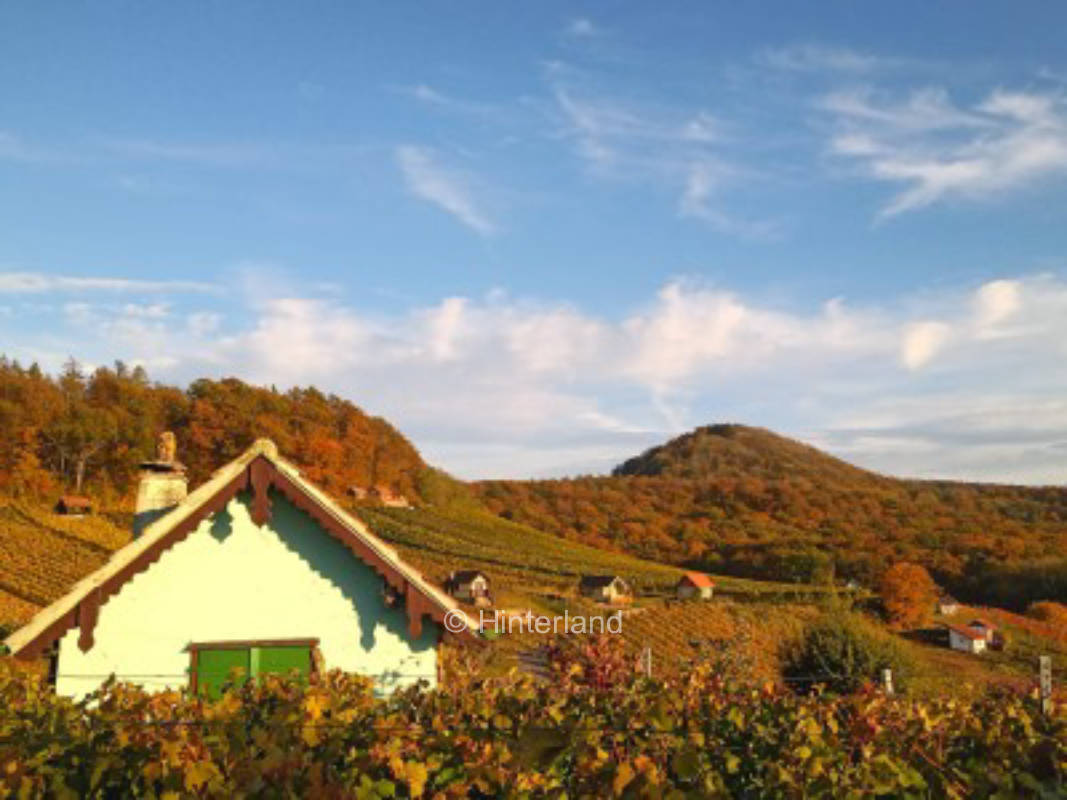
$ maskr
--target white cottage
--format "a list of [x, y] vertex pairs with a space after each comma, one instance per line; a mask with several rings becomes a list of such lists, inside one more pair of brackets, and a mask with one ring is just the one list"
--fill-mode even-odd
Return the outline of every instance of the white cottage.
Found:
[[[259, 440], [245, 453], [215, 473], [210, 480], [169, 508], [151, 508], [152, 496], [171, 497], [184, 476], [160, 461], [143, 465], [136, 538], [5, 641], [13, 656], [22, 659], [52, 658], [57, 693], [77, 698], [92, 690], [109, 675], [153, 688], [188, 688], [213, 694], [235, 666], [248, 676], [296, 668], [306, 675], [332, 668], [378, 676], [383, 691], [423, 679], [436, 683], [438, 644], [446, 634], [442, 624], [447, 613], [468, 623], [461, 636], [472, 636], [476, 628], [449, 597], [401, 560], [397, 552], [300, 475], [269, 440]], [[143, 481], [164, 481], [167, 491], [157, 492]]]
[[976, 654], [985, 651], [987, 643], [984, 633], [969, 627], [951, 625], [947, 626], [949, 635], [949, 644], [952, 649]]

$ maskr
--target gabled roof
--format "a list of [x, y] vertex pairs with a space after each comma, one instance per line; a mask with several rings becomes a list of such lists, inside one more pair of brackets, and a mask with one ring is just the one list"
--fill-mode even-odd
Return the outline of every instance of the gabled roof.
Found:
[[713, 588], [715, 584], [709, 575], [703, 573], [690, 571], [685, 573], [679, 581], [679, 583], [688, 582], [698, 588]]
[[616, 575], [585, 575], [581, 577], [580, 584], [581, 587], [590, 589], [603, 588], [609, 586], [618, 580], [626, 586], [626, 582], [620, 577]]
[[982, 634], [970, 628], [956, 625], [946, 625], [946, 628], [970, 640], [985, 640], [985, 636]]
[[975, 618], [969, 623], [969, 627], [982, 627], [991, 630], [996, 630], [996, 626], [994, 624], [983, 618]]
[[450, 582], [455, 585], [460, 585], [470, 583], [480, 576], [488, 582], [488, 577], [483, 572], [476, 570], [459, 570], [453, 572], [450, 577]]
[[166, 550], [181, 541], [207, 517], [223, 509], [238, 492], [247, 489], [252, 492], [251, 517], [258, 526], [270, 520], [272, 505], [267, 491], [273, 487], [383, 577], [393, 589], [404, 596], [411, 637], [420, 636], [424, 614], [441, 623], [449, 612], [466, 622], [465, 633], [471, 635], [477, 629], [449, 596], [425, 579], [418, 571], [401, 560], [396, 550], [368, 530], [364, 524], [343, 509], [301, 475], [296, 466], [279, 456], [275, 443], [261, 438], [240, 456], [216, 472], [168, 513], [145, 528], [140, 536], [116, 552], [101, 568], [76, 583], [68, 593], [35, 615], [28, 624], [11, 634], [4, 642], [14, 656], [24, 659], [35, 659], [72, 627], [80, 627], [79, 647], [84, 651], [92, 648], [94, 628], [99, 608], [135, 575], [149, 568]]

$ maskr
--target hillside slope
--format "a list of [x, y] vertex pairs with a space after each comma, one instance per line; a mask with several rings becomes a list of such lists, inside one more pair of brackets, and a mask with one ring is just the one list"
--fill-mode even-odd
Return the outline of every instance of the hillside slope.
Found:
[[[892, 479], [859, 469], [810, 447], [763, 430], [734, 425], [704, 427], [623, 463], [612, 476], [532, 481], [484, 481], [473, 488], [490, 509], [507, 518], [587, 544], [663, 562], [740, 575], [778, 579], [819, 580], [831, 573], [871, 583], [893, 561], [911, 559], [924, 564], [956, 589], [977, 594], [974, 599], [1018, 605], [1047, 597], [1067, 598], [1067, 562], [1044, 562], [1067, 554], [1067, 488], [1009, 486]], [[995, 564], [1000, 573], [1013, 569], [1043, 576], [1039, 582], [986, 580]], [[1016, 598], [981, 596], [995, 585], [1010, 587]]]

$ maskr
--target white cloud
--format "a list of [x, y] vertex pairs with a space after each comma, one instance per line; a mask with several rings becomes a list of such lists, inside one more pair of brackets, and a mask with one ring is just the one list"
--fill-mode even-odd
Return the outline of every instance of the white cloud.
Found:
[[600, 36], [602, 31], [590, 18], [580, 17], [571, 20], [567, 25], [565, 29], [566, 35], [579, 38]]
[[21, 293], [75, 292], [88, 291], [121, 292], [212, 292], [217, 288], [212, 284], [192, 281], [173, 280], [157, 281], [125, 278], [66, 276], [46, 273], [9, 271], [0, 273], [0, 293]]
[[312, 384], [343, 395], [398, 424], [432, 460], [467, 477], [603, 468], [681, 430], [716, 420], [737, 420], [800, 434], [869, 466], [911, 474], [1049, 480], [1060, 474], [1067, 433], [1067, 281], [1051, 274], [998, 279], [978, 286], [858, 305], [834, 297], [810, 309], [772, 305], [721, 287], [677, 279], [619, 318], [602, 318], [570, 305], [512, 297], [498, 290], [482, 297], [455, 296], [393, 313], [349, 307], [338, 300], [279, 293], [274, 298], [233, 293], [224, 333], [216, 311], [181, 312], [139, 303], [100, 305], [78, 299], [37, 315], [57, 317], [45, 335], [19, 335], [21, 349], [7, 354], [28, 361], [30, 355], [55, 368], [70, 353], [93, 363], [148, 363], [167, 380], [231, 374], [265, 385]]
[[934, 358], [947, 342], [952, 329], [945, 323], [938, 321], [922, 321], [909, 324], [904, 333], [901, 348], [901, 361], [908, 369], [916, 370], [925, 366]]
[[677, 207], [679, 216], [705, 222], [721, 232], [746, 238], [766, 238], [775, 235], [778, 226], [771, 222], [740, 218], [726, 210], [725, 195], [753, 175], [726, 156], [728, 140], [718, 119], [705, 110], [687, 111], [642, 109], [614, 100], [582, 96], [563, 86], [556, 85], [554, 95], [564, 126], [563, 135], [574, 141], [576, 151], [594, 175], [606, 179], [665, 187], [679, 193]]
[[869, 89], [834, 93], [822, 99], [819, 107], [835, 116], [837, 130], [830, 140], [830, 152], [856, 161], [870, 178], [904, 187], [878, 214], [883, 219], [949, 199], [977, 200], [1031, 185], [1046, 178], [1067, 173], [1067, 107], [1061, 94], [997, 90], [969, 109], [955, 104], [944, 89], [926, 89], [914, 92], [903, 103], [894, 103]]
[[262, 144], [250, 142], [228, 143], [192, 143], [154, 140], [150, 139], [110, 139], [103, 144], [124, 157], [182, 162], [221, 167], [247, 167], [260, 165], [275, 161], [277, 154], [272, 147]]
[[979, 326], [983, 329], [987, 329], [1009, 319], [1022, 308], [1022, 286], [1019, 281], [1011, 280], [995, 280], [985, 284], [977, 291], [975, 299], [976, 311]]
[[483, 236], [489, 236], [496, 232], [496, 226], [472, 198], [469, 182], [460, 175], [441, 166], [430, 149], [414, 146], [401, 146], [396, 149], [396, 156], [408, 188], [414, 195], [443, 209], [463, 224]]
[[758, 52], [756, 56], [757, 63], [780, 70], [803, 72], [821, 72], [825, 71], [851, 73], [864, 73], [887, 66], [902, 63], [897, 59], [885, 59], [842, 47], [834, 47], [808, 43], [791, 45], [777, 48], [766, 48]]

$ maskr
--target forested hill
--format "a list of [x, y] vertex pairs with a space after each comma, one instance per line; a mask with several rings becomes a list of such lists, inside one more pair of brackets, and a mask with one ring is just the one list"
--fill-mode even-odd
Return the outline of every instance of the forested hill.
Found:
[[187, 467], [193, 487], [260, 437], [272, 438], [285, 456], [300, 465], [309, 478], [340, 498], [349, 486], [383, 486], [412, 498], [427, 468], [414, 446], [385, 420], [368, 415], [347, 400], [309, 388], [284, 392], [251, 386], [236, 379], [198, 380], [185, 389], [151, 382], [142, 368], [129, 369], [121, 363], [87, 373], [72, 360], [58, 377], [49, 376], [35, 366], [25, 367], [0, 357], [0, 495], [55, 501], [56, 492], [81, 490], [112, 506], [130, 498], [136, 489], [138, 461], [154, 457], [157, 435], [165, 429], [176, 433], [179, 458]]
[[827, 454], [811, 446], [779, 435], [765, 429], [735, 424], [719, 424], [700, 427], [624, 462], [612, 471], [614, 476], [660, 476], [680, 478], [732, 477], [737, 478], [787, 479], [805, 478], [822, 483], [885, 483], [886, 479]]
[[581, 542], [668, 563], [745, 576], [814, 581], [832, 574], [872, 583], [890, 562], [908, 559], [923, 563], [949, 586], [977, 598], [1018, 606], [1026, 599], [1067, 598], [1067, 488], [1009, 486], [895, 479], [868, 472], [800, 443], [764, 430], [737, 425], [715, 425], [698, 429], [621, 464], [611, 476], [531, 481], [484, 481], [473, 486], [490, 509], [506, 517]]

